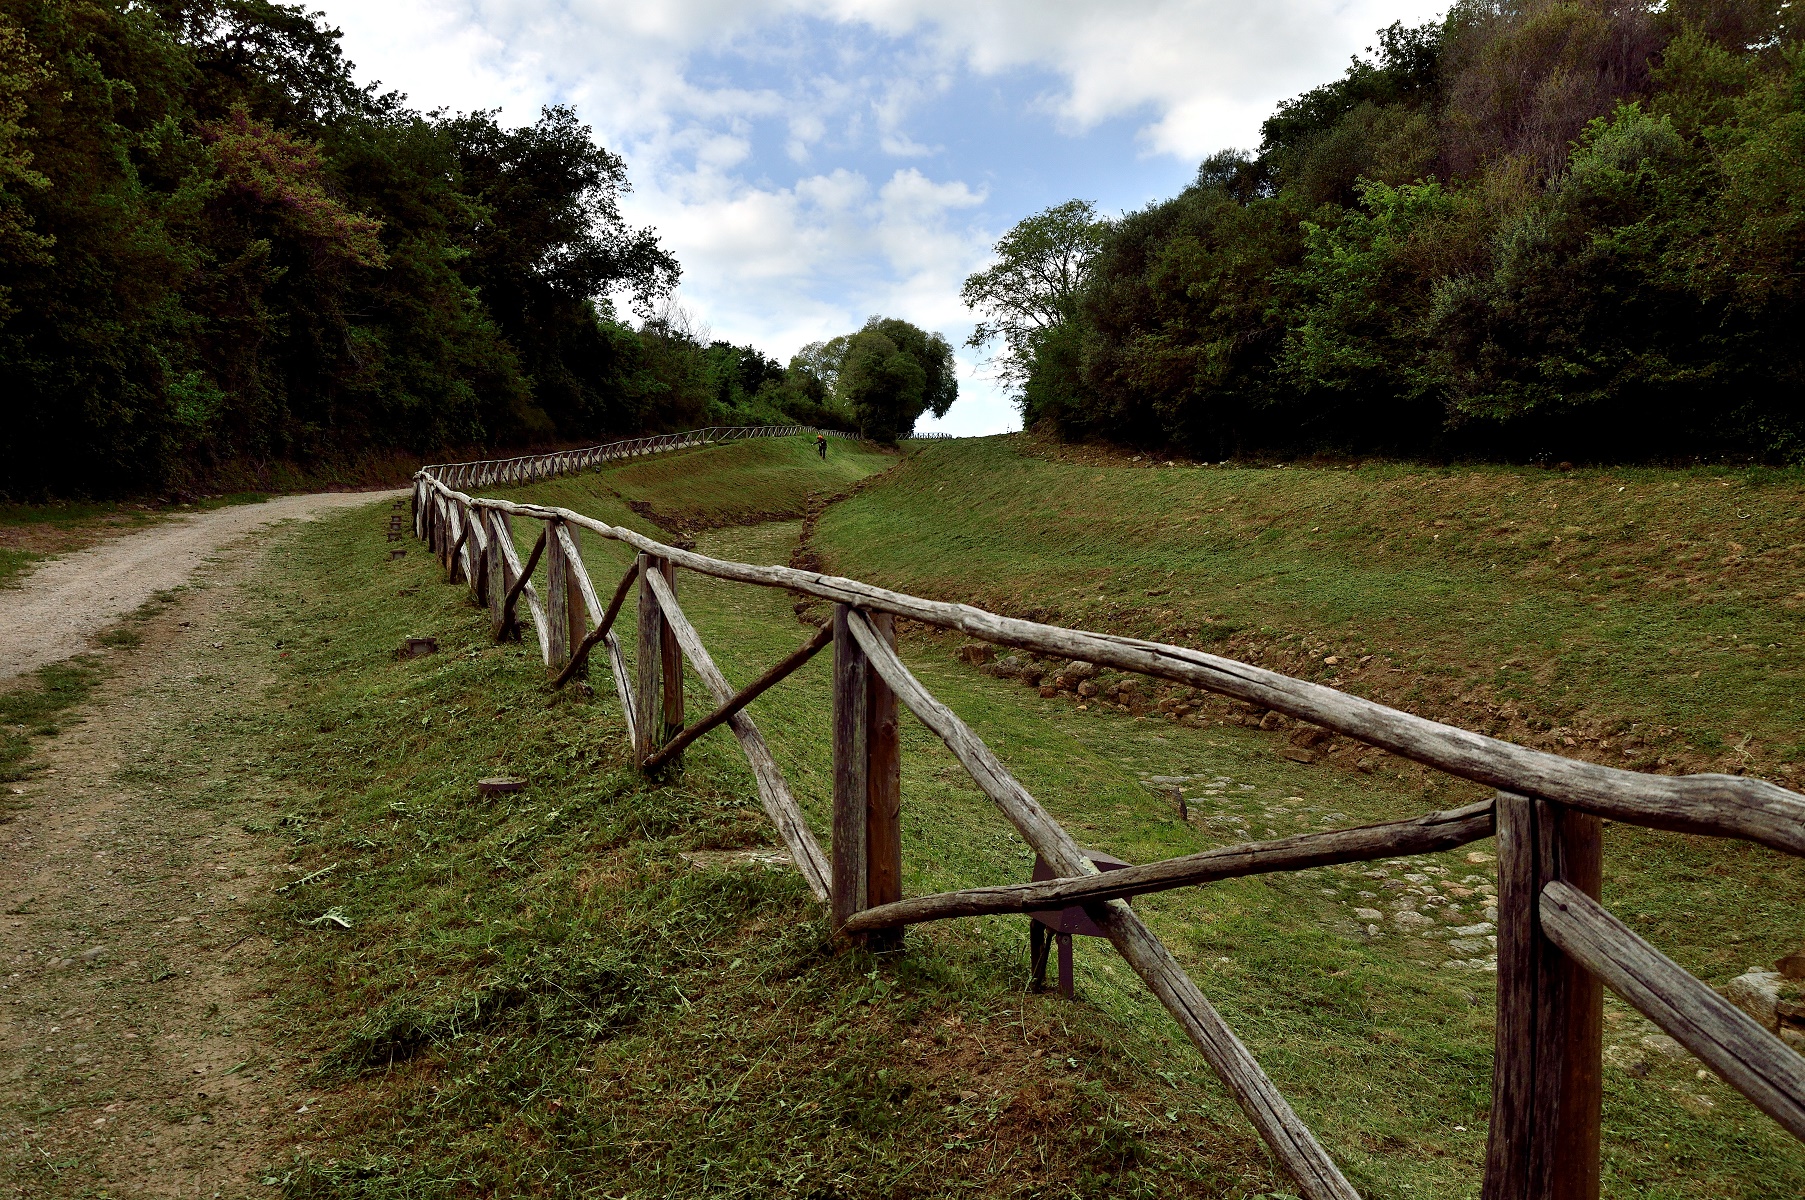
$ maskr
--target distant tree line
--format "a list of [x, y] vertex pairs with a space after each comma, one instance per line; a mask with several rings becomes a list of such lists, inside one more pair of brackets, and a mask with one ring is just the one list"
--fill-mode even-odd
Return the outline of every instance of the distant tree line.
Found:
[[1495, 4], [1462, 0], [1443, 19], [1414, 29], [1395, 24], [1338, 79], [1278, 106], [1256, 152], [1218, 152], [1179, 196], [1109, 221], [1078, 200], [1026, 219], [998, 244], [996, 264], [966, 281], [965, 300], [984, 316], [972, 344], [992, 347], [1030, 422], [1067, 435], [1166, 445], [1200, 456], [1317, 451], [1607, 460], [1725, 456], [1805, 461], [1805, 7], [1777, 0], [1528, 0]]
[[[366, 455], [422, 454], [603, 437], [710, 423], [801, 422], [907, 431], [914, 397], [930, 407], [951, 387], [907, 377], [837, 393], [830, 378], [781, 366], [755, 349], [712, 340], [666, 302], [680, 269], [650, 230], [631, 228], [618, 209], [627, 171], [568, 108], [549, 107], [531, 127], [507, 128], [491, 113], [415, 112], [399, 96], [356, 85], [333, 30], [303, 8], [257, 0], [0, 0], [0, 497], [120, 493], [192, 486], [227, 466], [323, 463]], [[887, 387], [893, 415], [877, 421], [871, 399]]]

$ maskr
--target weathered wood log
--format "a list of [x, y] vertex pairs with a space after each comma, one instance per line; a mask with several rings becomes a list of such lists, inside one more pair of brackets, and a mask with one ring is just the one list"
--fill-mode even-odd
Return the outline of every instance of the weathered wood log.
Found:
[[472, 508], [469, 515], [469, 562], [468, 577], [473, 603], [480, 607], [487, 607], [490, 581], [490, 558], [491, 548], [486, 515], [479, 509]]
[[907, 924], [966, 916], [1043, 911], [1262, 874], [1448, 850], [1493, 835], [1493, 801], [1486, 800], [1453, 811], [1428, 813], [1415, 818], [1361, 827], [1300, 835], [1264, 842], [1229, 846], [1157, 862], [1128, 867], [1098, 875], [981, 888], [912, 898], [862, 912], [848, 924], [848, 933], [888, 924]]
[[[683, 650], [675, 635], [673, 624], [668, 615], [662, 626], [659, 660], [661, 672], [662, 726], [658, 739], [658, 746], [668, 745], [682, 730], [685, 724], [685, 693], [683, 673]], [[662, 603], [666, 596], [670, 597], [669, 610], [682, 616], [676, 605], [676, 567], [667, 559], [661, 562], [663, 587], [657, 589]], [[681, 761], [679, 754], [674, 761]]]
[[504, 512], [478, 507], [475, 512], [487, 523], [490, 539], [488, 602], [490, 610], [490, 632], [492, 640], [499, 642], [519, 635], [518, 627], [510, 624], [504, 602], [514, 576], [510, 574], [516, 563], [509, 515]]
[[573, 654], [572, 663], [554, 682], [554, 687], [562, 687], [575, 673], [577, 664], [586, 660], [593, 646], [609, 634], [627, 595], [638, 574], [638, 562], [636, 558], [618, 584], [608, 606]]
[[[730, 717], [728, 723], [738, 739], [752, 769], [761, 802], [809, 889], [818, 901], [826, 902], [830, 894], [831, 872], [827, 857], [819, 846], [768, 747], [749, 715], [742, 710]], [[641, 574], [650, 581], [656, 603], [663, 605], [664, 616], [695, 671], [717, 703], [725, 703], [735, 692], [705, 649], [699, 636], [682, 613], [660, 574]]]
[[1593, 898], [1566, 883], [1555, 881], [1544, 887], [1538, 905], [1542, 928], [1551, 941], [1590, 971], [1796, 1137], [1805, 1141], [1805, 1059], [1752, 1019], [1634, 933]]
[[662, 654], [664, 616], [653, 585], [653, 576], [661, 577], [665, 561], [643, 552], [637, 559], [639, 584], [637, 620], [636, 674], [637, 724], [640, 739], [637, 749], [638, 766], [643, 770], [648, 759], [662, 744], [663, 713], [662, 692], [663, 683]]
[[457, 532], [447, 557], [448, 562], [446, 582], [454, 584], [464, 581], [464, 575], [462, 555], [468, 537], [468, 524], [461, 518], [462, 514], [454, 511], [453, 524]]
[[974, 607], [925, 600], [854, 581], [785, 567], [733, 563], [662, 545], [631, 530], [608, 525], [569, 510], [480, 499], [481, 504], [542, 517], [558, 517], [700, 573], [741, 582], [777, 587], [948, 628], [981, 640], [1173, 680], [1247, 701], [1328, 728], [1461, 777], [1504, 790], [1540, 797], [1603, 816], [1652, 827], [1743, 838], [1805, 856], [1805, 798], [1766, 781], [1716, 774], [1669, 776], [1621, 770], [1541, 752], [1406, 713], [1337, 690], [1189, 648], [1056, 627], [999, 616]]
[[699, 721], [686, 727], [677, 737], [651, 757], [644, 766], [648, 770], [655, 770], [669, 757], [707, 733], [723, 724], [770, 688], [802, 666], [833, 639], [833, 628], [830, 624], [819, 631], [814, 637]]
[[[879, 673], [867, 670], [865, 706], [866, 798], [866, 891], [862, 909], [892, 904], [902, 898], [900, 806], [900, 733], [897, 698]], [[902, 948], [904, 931], [901, 925], [882, 925], [866, 933], [867, 948], [877, 951], [894, 951]], [[893, 648], [895, 643], [894, 620], [889, 614], [873, 613], [866, 618], [874, 633]]]
[[516, 600], [525, 596], [533, 620], [543, 656], [548, 640], [548, 624], [536, 590], [530, 579], [531, 569], [536, 563], [543, 549], [544, 537], [542, 533], [527, 564], [522, 566], [513, 539], [511, 530], [504, 521], [494, 542], [503, 556], [510, 581], [502, 597], [500, 618], [502, 627], [508, 636], [518, 636], [518, 621], [516, 615]]
[[622, 647], [615, 633], [610, 631], [603, 635], [603, 643], [607, 650], [611, 669], [628, 734], [628, 744], [637, 760], [640, 738], [636, 698]]
[[568, 538], [560, 539], [557, 535], [563, 522], [547, 522], [543, 541], [546, 563], [546, 601], [549, 637], [544, 658], [548, 676], [553, 679], [560, 677], [569, 663], [574, 645], [581, 640], [585, 627], [580, 594], [574, 586], [574, 571], [568, 561], [565, 548]]
[[1543, 935], [1535, 901], [1544, 886], [1555, 880], [1596, 896], [1601, 885], [1601, 844], [1598, 818], [1538, 800], [1501, 793], [1497, 799], [1499, 864], [1499, 942], [1494, 1091], [1483, 1193], [1486, 1200], [1596, 1200], [1599, 1187], [1599, 1145], [1602, 1098], [1602, 994], [1595, 977]]
[[867, 707], [869, 692], [867, 684], [868, 665], [864, 652], [847, 630], [854, 613], [847, 605], [836, 605], [833, 621], [834, 661], [832, 731], [833, 766], [831, 847], [833, 888], [830, 910], [832, 928], [842, 930], [854, 914], [866, 907], [868, 890], [867, 857], [868, 734]]
[[[1123, 957], [1167, 1008], [1233, 1096], [1307, 1200], [1357, 1200], [1358, 1195], [1247, 1050], [1163, 945], [1122, 900], [1087, 905], [1086, 910]], [[1035, 850], [1064, 877], [1099, 873], [1068, 833], [1052, 819], [963, 722], [919, 683], [859, 613], [851, 612], [845, 627], [901, 701], [950, 748], [974, 779]]]
[[512, 572], [514, 578], [505, 595], [503, 605], [506, 620], [511, 624], [518, 623], [515, 616], [517, 600], [524, 590], [531, 586], [531, 576], [546, 547], [548, 527], [542, 528], [523, 567], [515, 555]]

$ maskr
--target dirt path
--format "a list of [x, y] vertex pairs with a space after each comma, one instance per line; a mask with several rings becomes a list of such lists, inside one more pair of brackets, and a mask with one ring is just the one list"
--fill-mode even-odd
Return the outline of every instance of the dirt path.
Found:
[[[240, 588], [279, 530], [228, 540], [217, 524], [174, 543], [170, 557], [213, 555], [173, 604], [137, 626], [143, 640], [136, 649], [112, 651], [107, 681], [38, 753], [44, 769], [9, 790], [0, 809], [0, 1196], [268, 1196], [259, 1174], [307, 1133], [319, 1104], [261, 1017], [262, 963], [273, 945], [246, 902], [278, 881], [269, 843], [244, 827], [267, 828], [283, 787], [261, 771], [248, 728], [275, 718], [266, 656], [233, 614]], [[317, 505], [294, 504], [262, 518], [319, 511]], [[380, 500], [381, 496], [322, 497], [329, 505]], [[122, 587], [114, 604], [129, 609], [133, 595]]]
[[274, 521], [312, 518], [326, 511], [407, 495], [405, 491], [328, 493], [288, 496], [257, 504], [241, 505], [178, 517], [143, 530], [114, 538], [41, 565], [15, 589], [0, 590], [0, 682], [83, 652], [94, 635], [159, 592], [180, 586], [203, 562], [233, 541]]

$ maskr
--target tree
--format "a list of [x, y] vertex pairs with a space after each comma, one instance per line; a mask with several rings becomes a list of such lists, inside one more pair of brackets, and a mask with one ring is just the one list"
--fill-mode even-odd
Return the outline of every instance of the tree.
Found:
[[837, 373], [838, 397], [848, 406], [862, 436], [888, 444], [912, 431], [916, 421], [925, 410], [942, 417], [958, 396], [951, 346], [941, 334], [927, 332], [901, 319], [874, 317], [848, 339], [846, 352]]
[[1090, 201], [1070, 200], [1022, 220], [995, 245], [996, 265], [967, 277], [960, 295], [966, 306], [984, 315], [966, 344], [978, 350], [1000, 339], [1003, 348], [992, 358], [1004, 383], [1019, 390], [1029, 381], [1038, 349], [1053, 332], [1076, 318], [1079, 296], [1092, 260], [1102, 246], [1110, 224], [1100, 219]]

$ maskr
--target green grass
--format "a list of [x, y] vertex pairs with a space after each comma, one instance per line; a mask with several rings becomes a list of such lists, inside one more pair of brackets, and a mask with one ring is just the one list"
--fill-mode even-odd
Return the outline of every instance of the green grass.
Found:
[[1805, 472], [1623, 469], [1562, 473], [1507, 467], [1140, 468], [1048, 458], [1034, 442], [1018, 437], [927, 444], [881, 482], [824, 516], [813, 549], [838, 572], [933, 596], [963, 599], [1019, 614], [1197, 644], [1517, 740], [1622, 765], [1767, 772], [1788, 779], [1805, 767], [1805, 637]]
[[[1138, 981], [1101, 945], [1079, 945], [1079, 1005], [1025, 993], [1026, 925], [1001, 917], [918, 928], [898, 958], [832, 953], [819, 914], [792, 873], [691, 868], [681, 855], [772, 844], [738, 751], [724, 730], [696, 744], [676, 782], [652, 788], [628, 770], [620, 714], [598, 662], [593, 692], [547, 693], [533, 646], [490, 646], [485, 621], [418, 551], [392, 563], [355, 513], [299, 529], [250, 605], [282, 682], [252, 735], [290, 787], [263, 830], [297, 873], [336, 869], [268, 902], [292, 932], [277, 952], [283, 1038], [319, 1048], [320, 1085], [338, 1091], [327, 1146], [276, 1171], [290, 1195], [1246, 1196], [1283, 1190], [1239, 1112]], [[820, 517], [811, 544], [836, 569], [921, 591], [1136, 632], [1171, 632], [1290, 664], [1308, 644], [1324, 678], [1329, 619], [1367, 614], [1397, 642], [1386, 671], [1349, 672], [1353, 686], [1440, 704], [1433, 647], [1464, 672], [1501, 650], [1502, 600], [1538, 609], [1574, 637], [1607, 621], [1525, 557], [1494, 585], [1490, 553], [1447, 553], [1436, 539], [1471, 487], [1510, 490], [1509, 473], [1133, 471], [1048, 462], [995, 442], [929, 446]], [[1385, 864], [1228, 883], [1135, 902], [1368, 1197], [1477, 1197], [1489, 1092], [1492, 976], [1449, 966], [1448, 929], [1477, 916], [1491, 869], [1464, 852]], [[1404, 815], [1473, 798], [1469, 786], [1333, 745], [1311, 766], [1278, 757], [1286, 734], [1244, 726], [1241, 713], [1200, 703], [1166, 716], [1147, 687], [1117, 707], [1041, 695], [962, 662], [953, 638], [907, 630], [903, 656], [1081, 840], [1141, 862], [1262, 835]], [[1805, 1192], [1801, 1147], [1717, 1081], [1642, 1047], [1651, 1029], [1615, 1002], [1607, 1006], [1606, 1195], [1618, 1197], [1762, 1197]], [[1713, 983], [1793, 948], [1805, 875], [1796, 862], [1739, 844], [1609, 828], [1606, 902], [1664, 949]], [[631, 501], [699, 533], [702, 551], [761, 563], [792, 558], [802, 522], [734, 523], [827, 490], [805, 456], [791, 477], [747, 446], [716, 450], [552, 482], [520, 492], [652, 531]], [[905, 721], [903, 775], [906, 888], [914, 892], [1026, 878], [1026, 851], [942, 746]], [[730, 680], [745, 682], [808, 635], [790, 595], [683, 575], [682, 602]], [[751, 708], [824, 844], [831, 776], [825, 655]], [[1352, 915], [1409, 873], [1468, 891], [1434, 937], [1370, 936]], [[1188, 824], [1138, 781], [1151, 774], [1200, 776]], [[531, 780], [524, 795], [481, 802], [473, 780], [505, 770]], [[627, 556], [586, 536], [585, 559], [604, 590]], [[1650, 474], [1646, 487], [1691, 480], [1690, 521], [1719, 479]], [[1549, 480], [1607, 504], [1630, 483]], [[1564, 661], [1560, 642], [1545, 659], [1512, 645], [1527, 680]], [[397, 660], [403, 637], [436, 635], [439, 656]], [[1296, 529], [1279, 520], [1290, 503], [1341, 516]], [[1612, 683], [1610, 705], [1676, 704]], [[1369, 545], [1321, 534], [1369, 527]], [[1523, 683], [1525, 720], [1544, 687]], [[314, 923], [336, 909], [353, 927]], [[1655, 604], [1619, 590], [1611, 603]]]
[[600, 472], [551, 482], [546, 488], [527, 488], [515, 493], [546, 501], [551, 495], [614, 496], [634, 505], [636, 512], [671, 531], [803, 516], [812, 497], [822, 502], [851, 488], [864, 479], [897, 463], [898, 455], [858, 441], [831, 439], [826, 460], [819, 459], [812, 438], [754, 439], [706, 449], [652, 456]]

